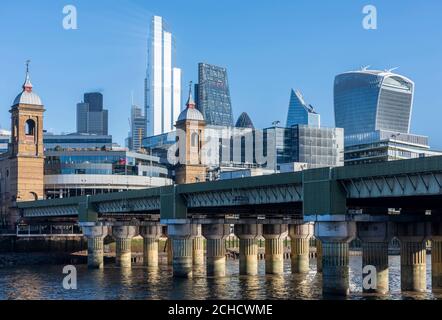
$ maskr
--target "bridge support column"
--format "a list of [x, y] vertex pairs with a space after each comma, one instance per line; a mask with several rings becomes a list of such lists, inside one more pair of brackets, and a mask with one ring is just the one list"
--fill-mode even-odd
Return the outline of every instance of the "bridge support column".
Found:
[[239, 225], [235, 225], [235, 233], [240, 240], [239, 256], [240, 272], [241, 275], [258, 275], [258, 248], [257, 239], [261, 236], [262, 232], [262, 225], [256, 224], [241, 224]]
[[432, 222], [432, 235], [431, 254], [432, 268], [431, 266], [432, 274], [432, 291], [436, 293], [442, 293], [442, 222]]
[[193, 239], [198, 233], [194, 231], [198, 228], [189, 223], [185, 224], [173, 224], [168, 226], [168, 233], [172, 243], [173, 261], [172, 263], [173, 267], [173, 276], [181, 278], [191, 278], [193, 275]]
[[132, 238], [137, 235], [137, 228], [133, 226], [114, 226], [112, 229], [112, 233], [116, 240], [116, 266], [123, 268], [131, 268], [131, 246]]
[[401, 287], [402, 291], [407, 291], [426, 292], [426, 241], [430, 233], [431, 225], [425, 222], [413, 222], [411, 223], [397, 223], [398, 233], [398, 237], [401, 243]]
[[267, 274], [283, 274], [284, 270], [284, 245], [283, 241], [288, 235], [288, 226], [280, 224], [267, 224], [263, 226], [263, 236], [265, 239], [265, 269]]
[[144, 265], [150, 268], [158, 268], [158, 257], [159, 239], [162, 233], [162, 227], [159, 225], [151, 225], [145, 226], [140, 227], [140, 234], [143, 238], [143, 251]]
[[302, 224], [290, 225], [289, 227], [291, 242], [291, 261], [292, 273], [309, 273], [309, 255], [310, 247], [309, 242], [314, 233], [314, 225], [311, 223], [306, 223]]
[[368, 293], [387, 294], [389, 291], [389, 276], [388, 253], [388, 245], [394, 233], [393, 224], [386, 222], [362, 222], [357, 224], [358, 230], [357, 230], [359, 238], [362, 242], [362, 263], [363, 270], [368, 266], [376, 267], [375, 274], [370, 274], [370, 281], [366, 283], [364, 281], [363, 291]]
[[88, 268], [93, 269], [98, 269], [104, 267], [103, 256], [103, 239], [107, 236], [108, 232], [108, 227], [100, 226], [82, 226], [83, 233], [86, 237], [88, 241]]
[[323, 252], [322, 246], [322, 242], [318, 239], [316, 239], [316, 257], [317, 269], [317, 273], [322, 273], [322, 250]]
[[193, 249], [193, 265], [196, 266], [200, 266], [204, 265], [204, 240], [201, 233], [201, 225], [194, 225], [194, 229], [195, 229], [197, 234], [196, 235], [192, 240], [193, 244], [192, 243]]
[[356, 236], [356, 223], [343, 221], [341, 222], [316, 222], [315, 227], [315, 237], [320, 239], [322, 243], [323, 255], [322, 261], [323, 269], [323, 294], [338, 295], [349, 295], [349, 242]]
[[206, 263], [207, 273], [208, 276], [221, 277], [225, 277], [226, 273], [226, 258], [225, 241], [226, 237], [230, 234], [230, 226], [222, 224], [212, 224], [208, 225], [202, 225], [202, 233], [207, 241], [206, 245], [207, 245]]

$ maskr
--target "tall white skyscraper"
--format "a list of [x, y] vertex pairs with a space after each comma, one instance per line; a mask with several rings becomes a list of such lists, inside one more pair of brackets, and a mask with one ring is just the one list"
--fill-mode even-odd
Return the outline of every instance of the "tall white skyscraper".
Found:
[[173, 38], [172, 33], [167, 30], [162, 17], [154, 16], [152, 19], [148, 48], [148, 63], [147, 74], [145, 84], [145, 103], [146, 125], [146, 136], [156, 135], [173, 131], [174, 125], [181, 111], [181, 69], [174, 67], [173, 60]]

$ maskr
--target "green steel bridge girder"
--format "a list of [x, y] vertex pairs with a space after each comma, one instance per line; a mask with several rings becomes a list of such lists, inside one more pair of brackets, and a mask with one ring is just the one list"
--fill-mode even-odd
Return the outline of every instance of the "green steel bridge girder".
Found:
[[341, 215], [347, 213], [347, 199], [358, 198], [401, 197], [428, 195], [442, 195], [442, 156], [407, 160], [332, 168], [311, 169], [300, 172], [279, 174], [238, 179], [181, 185], [89, 196], [17, 203], [25, 218], [76, 216], [83, 222], [95, 222], [101, 214], [123, 214], [152, 212], [160, 213], [162, 219], [186, 219], [189, 208], [206, 207], [267, 204], [286, 204], [291, 205], [295, 202], [303, 202], [303, 215]]

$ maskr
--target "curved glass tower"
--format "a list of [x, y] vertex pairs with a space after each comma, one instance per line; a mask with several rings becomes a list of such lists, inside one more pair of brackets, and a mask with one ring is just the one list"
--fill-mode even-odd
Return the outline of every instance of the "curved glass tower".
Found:
[[335, 78], [334, 89], [334, 106], [336, 127], [344, 128], [345, 135], [350, 135], [358, 133], [372, 132], [378, 130], [386, 130], [399, 133], [409, 133], [414, 91], [414, 82], [403, 76], [386, 71], [364, 70], [344, 73], [339, 75]]

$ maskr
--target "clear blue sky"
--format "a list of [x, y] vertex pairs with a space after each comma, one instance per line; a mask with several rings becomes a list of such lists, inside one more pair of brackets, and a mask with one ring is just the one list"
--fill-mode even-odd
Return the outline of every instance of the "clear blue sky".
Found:
[[[381, 69], [400, 67], [397, 72], [409, 77], [417, 83], [412, 122], [412, 133], [429, 135], [433, 147], [442, 149], [441, 121], [442, 117], [442, 18], [442, 2], [438, 0], [417, 1], [409, 0], [344, 0], [340, 1], [316, 0], [220, 0], [125, 0], [81, 0], [21, 1], [3, 0], [0, 9], [0, 126], [9, 129], [9, 109], [24, 80], [24, 61], [31, 58], [34, 89], [42, 98], [46, 108], [45, 129], [58, 133], [75, 131], [76, 103], [81, 101], [83, 92], [102, 89], [106, 106], [110, 112], [109, 127], [115, 141], [123, 143], [127, 133], [131, 91], [135, 91], [135, 101], [142, 106], [147, 53], [147, 35], [151, 14], [163, 15], [175, 36], [177, 65], [183, 68], [183, 86], [191, 80], [197, 81], [197, 63], [202, 61], [227, 67], [228, 71], [235, 118], [243, 111], [248, 112], [257, 127], [267, 127], [275, 120], [285, 121], [291, 88], [300, 89], [308, 102], [314, 105], [321, 114], [323, 125], [333, 127], [333, 81], [336, 74], [366, 65]], [[364, 30], [361, 23], [363, 18], [362, 7], [372, 3], [378, 8], [378, 30]], [[63, 7], [69, 3], [78, 8], [78, 30], [65, 31], [62, 27]]]

